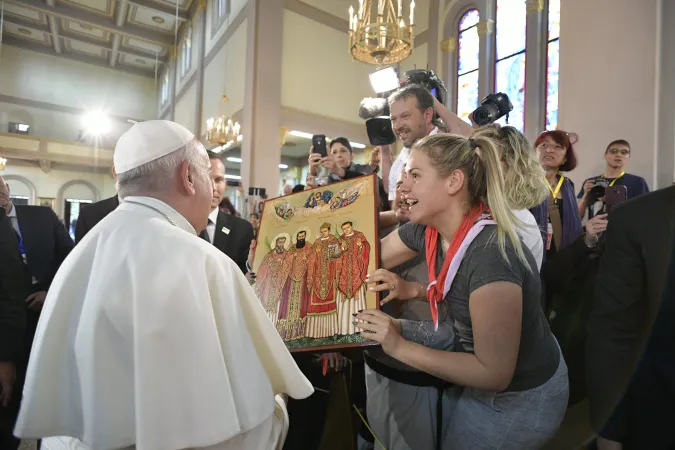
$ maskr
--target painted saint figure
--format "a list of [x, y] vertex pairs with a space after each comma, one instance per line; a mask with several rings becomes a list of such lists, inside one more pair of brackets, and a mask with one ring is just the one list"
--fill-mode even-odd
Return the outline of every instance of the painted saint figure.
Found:
[[307, 273], [312, 253], [312, 247], [306, 243], [307, 231], [302, 230], [296, 233], [296, 243], [289, 251], [290, 257], [287, 263], [290, 267], [290, 275], [285, 284], [278, 316], [277, 329], [283, 340], [290, 340], [300, 338], [305, 336], [306, 319], [309, 300], [309, 292], [307, 280]]
[[286, 251], [286, 237], [282, 235], [275, 239], [274, 247], [265, 256], [258, 270], [255, 287], [255, 291], [265, 310], [272, 323], [276, 326], [279, 314], [280, 303], [282, 298], [283, 289], [290, 272], [291, 264], [288, 264], [292, 258], [292, 254]]
[[306, 336], [314, 338], [328, 337], [338, 334], [338, 323], [335, 292], [335, 285], [336, 277], [339, 272], [339, 243], [336, 237], [330, 234], [331, 224], [325, 223], [320, 226], [320, 237], [314, 242], [308, 267], [307, 280], [310, 293], [310, 299], [307, 312]]
[[364, 234], [353, 229], [353, 223], [349, 221], [343, 223], [341, 227], [343, 234], [339, 239], [341, 253], [336, 296], [339, 325], [339, 334], [356, 334], [352, 315], [367, 307], [366, 298], [367, 291], [366, 280], [370, 258], [370, 246]]

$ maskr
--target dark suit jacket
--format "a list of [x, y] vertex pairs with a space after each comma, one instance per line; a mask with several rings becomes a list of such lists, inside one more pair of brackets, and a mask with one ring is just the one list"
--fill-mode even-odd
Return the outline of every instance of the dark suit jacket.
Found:
[[73, 242], [64, 226], [54, 212], [49, 207], [20, 205], [15, 205], [19, 227], [22, 235], [29, 269], [31, 274], [38, 282], [36, 290], [48, 290], [57, 271], [74, 246]]
[[[641, 381], [627, 389], [629, 382], [635, 371], [660, 309], [673, 236], [673, 225], [675, 221], [675, 185], [631, 200], [620, 206], [609, 215], [605, 252], [602, 258], [596, 283], [594, 306], [588, 325], [587, 356], [587, 381], [591, 411], [591, 419], [595, 429], [608, 439], [626, 441], [628, 435], [640, 432], [633, 425], [636, 416], [660, 413], [649, 407], [637, 409], [631, 399], [640, 398], [640, 391], [659, 381], [656, 376], [647, 376], [643, 370]], [[643, 443], [642, 448], [660, 448]], [[672, 426], [661, 431], [672, 434]], [[618, 409], [614, 410], [623, 396], [624, 400]], [[610, 415], [612, 420], [606, 429]]]
[[213, 245], [228, 256], [238, 265], [244, 274], [247, 274], [246, 263], [251, 243], [253, 239], [253, 226], [246, 220], [220, 211], [216, 221], [214, 240]]
[[78, 244], [88, 232], [99, 222], [109, 214], [116, 209], [119, 204], [119, 200], [117, 194], [116, 196], [89, 205], [83, 206], [76, 223], [75, 234], [75, 240]]
[[18, 362], [23, 357], [26, 322], [26, 307], [25, 300], [31, 293], [29, 288], [31, 280], [24, 266], [16, 235], [11, 223], [5, 212], [4, 208], [0, 207], [0, 361], [11, 361]]

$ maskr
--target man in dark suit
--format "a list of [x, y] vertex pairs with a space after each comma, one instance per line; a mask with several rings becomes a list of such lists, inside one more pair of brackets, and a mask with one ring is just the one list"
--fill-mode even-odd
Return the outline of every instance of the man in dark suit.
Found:
[[[673, 238], [673, 226], [675, 222], [675, 185], [628, 201], [610, 214], [606, 236], [606, 250], [601, 262], [596, 284], [594, 306], [588, 325], [587, 352], [587, 381], [593, 426], [599, 434], [598, 447], [602, 449], [622, 444], [624, 449], [672, 449], [675, 445], [671, 426], [675, 421], [675, 403], [672, 382], [675, 378], [675, 371], [664, 372], [659, 361], [645, 353], [645, 357], [639, 362], [660, 311]], [[664, 424], [664, 418], [671, 418], [670, 426], [644, 426], [648, 423]], [[669, 323], [671, 333], [675, 323]], [[671, 335], [669, 345], [675, 340]]]
[[[3, 210], [0, 229], [2, 251], [0, 261], [2, 277], [1, 295], [11, 295], [5, 301], [5, 314], [12, 314], [10, 321], [16, 325], [5, 330], [4, 323], [0, 328], [20, 340], [11, 340], [14, 356], [13, 363], [16, 375], [16, 379], [8, 407], [2, 414], [3, 425], [14, 420], [18, 412], [25, 370], [30, 350], [41, 310], [51, 283], [59, 267], [74, 245], [65, 228], [51, 208], [38, 206], [14, 205], [9, 198], [10, 188], [0, 176], [0, 206]], [[19, 445], [17, 440], [12, 440], [10, 427], [7, 445], [0, 448], [12, 449]], [[4, 337], [0, 341], [9, 346]], [[15, 265], [18, 258], [20, 267]], [[9, 364], [3, 366], [9, 369]]]
[[[99, 222], [119, 206], [119, 197], [116, 195], [110, 198], [105, 199], [90, 205], [83, 205], [76, 223], [75, 230], [75, 242], [79, 243], [90, 230]], [[113, 178], [117, 181], [117, 175], [113, 166], [112, 171]]]
[[115, 210], [119, 204], [119, 199], [116, 194], [115, 196], [89, 205], [83, 206], [76, 223], [75, 230], [75, 240], [78, 244], [90, 230], [99, 222], [109, 214]]
[[5, 207], [9, 200], [0, 188], [0, 448], [11, 450], [18, 448], [20, 440], [14, 437], [12, 433], [20, 403], [26, 357], [25, 351], [26, 307], [25, 300], [31, 292], [27, 288], [31, 281], [23, 263], [16, 234], [6, 213]]
[[226, 187], [225, 167], [220, 157], [212, 152], [208, 152], [211, 164], [211, 174], [213, 185], [212, 211], [209, 217], [207, 228], [201, 232], [200, 237], [210, 242], [234, 261], [240, 268], [245, 275], [248, 271], [246, 266], [250, 246], [253, 239], [253, 227], [247, 220], [220, 211], [218, 206], [224, 198]]

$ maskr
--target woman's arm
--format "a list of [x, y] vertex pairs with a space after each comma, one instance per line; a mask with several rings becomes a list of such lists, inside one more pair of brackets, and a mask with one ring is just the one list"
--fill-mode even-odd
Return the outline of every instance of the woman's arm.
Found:
[[389, 270], [418, 256], [418, 253], [408, 247], [401, 239], [399, 233], [399, 229], [397, 229], [381, 240], [381, 254], [382, 268]]
[[473, 330], [474, 346], [474, 354], [436, 350], [405, 340], [395, 332], [395, 326], [382, 323], [380, 311], [358, 314], [357, 319], [372, 323], [359, 323], [358, 327], [371, 332], [368, 336], [381, 343], [384, 351], [394, 358], [415, 368], [456, 384], [488, 391], [503, 391], [510, 384], [514, 374], [519, 351], [522, 322], [522, 289], [517, 283], [498, 281], [483, 285], [471, 293], [469, 306]]
[[468, 138], [471, 136], [474, 130], [471, 125], [460, 118], [441, 103], [434, 97], [434, 109], [435, 111], [448, 128], [451, 133], [458, 134]]

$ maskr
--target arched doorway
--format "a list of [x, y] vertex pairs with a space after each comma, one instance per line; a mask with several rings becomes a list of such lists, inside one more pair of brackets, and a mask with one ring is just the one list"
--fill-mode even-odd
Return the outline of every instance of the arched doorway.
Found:
[[59, 190], [57, 194], [56, 203], [57, 213], [63, 218], [64, 224], [70, 235], [74, 240], [75, 227], [82, 205], [88, 204], [96, 202], [100, 199], [100, 194], [98, 188], [90, 182], [83, 180], [74, 180], [64, 184]]

